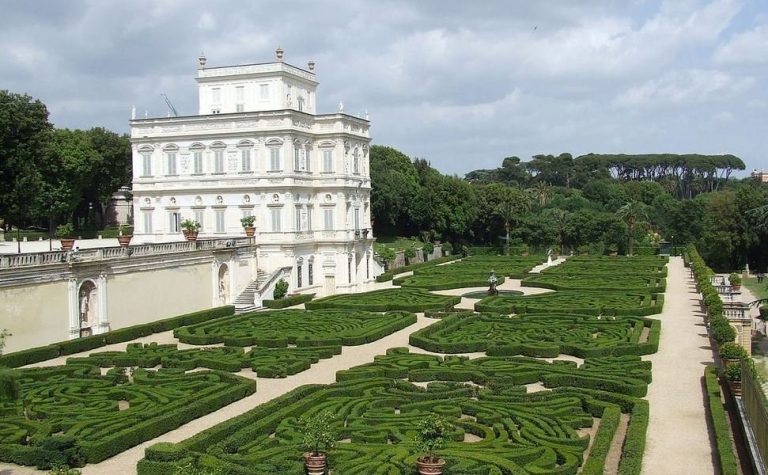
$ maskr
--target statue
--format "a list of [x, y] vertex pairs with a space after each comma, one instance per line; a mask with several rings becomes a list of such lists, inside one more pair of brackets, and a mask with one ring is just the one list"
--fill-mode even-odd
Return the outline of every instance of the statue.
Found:
[[488, 280], [489, 285], [488, 294], [490, 296], [496, 296], [498, 295], [497, 284], [498, 280], [495, 274], [495, 271], [491, 270]]
[[552, 257], [552, 248], [548, 248], [547, 251], [547, 267], [551, 266], [553, 264]]

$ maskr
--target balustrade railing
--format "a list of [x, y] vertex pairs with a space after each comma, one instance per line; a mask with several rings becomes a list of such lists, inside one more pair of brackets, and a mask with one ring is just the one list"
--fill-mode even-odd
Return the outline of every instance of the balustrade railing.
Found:
[[159, 243], [152, 243], [123, 247], [109, 247], [67, 251], [59, 251], [5, 255], [0, 255], [0, 269], [7, 269], [73, 262], [83, 262], [122, 258], [156, 255], [230, 248], [246, 246], [250, 244], [249, 238], [234, 238], [230, 239], [221, 239]]
[[746, 362], [742, 362], [741, 375], [742, 373], [742, 400], [747, 418], [752, 430], [757, 448], [762, 461], [765, 461], [768, 456], [768, 410], [765, 393], [759, 382]]

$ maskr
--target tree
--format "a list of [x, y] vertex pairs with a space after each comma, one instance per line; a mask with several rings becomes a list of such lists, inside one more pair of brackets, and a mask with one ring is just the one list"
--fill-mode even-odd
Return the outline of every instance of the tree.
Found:
[[27, 95], [15, 94], [5, 90], [0, 90], [0, 217], [6, 218], [12, 223], [19, 226], [29, 219], [34, 201], [39, 192], [43, 176], [42, 171], [46, 156], [43, 152], [48, 145], [53, 128], [49, 121], [47, 108], [42, 102]]
[[617, 215], [627, 223], [628, 227], [628, 255], [633, 255], [634, 247], [634, 237], [635, 227], [638, 221], [647, 220], [647, 215], [646, 206], [637, 201], [630, 201], [617, 210]]
[[391, 147], [373, 145], [370, 149], [370, 166], [372, 190], [371, 195], [371, 210], [374, 217], [375, 232], [384, 235], [412, 235], [417, 231], [412, 223], [410, 208], [413, 201], [419, 192], [420, 188], [416, 171], [409, 157]]

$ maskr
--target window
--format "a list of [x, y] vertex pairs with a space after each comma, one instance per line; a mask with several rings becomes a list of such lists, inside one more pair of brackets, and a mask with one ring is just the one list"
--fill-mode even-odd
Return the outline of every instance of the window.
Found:
[[221, 209], [215, 210], [216, 228], [216, 233], [225, 233], [225, 210]]
[[294, 171], [299, 171], [300, 169], [300, 150], [297, 144], [294, 149]]
[[301, 288], [302, 286], [302, 261], [297, 262], [297, 288]]
[[356, 232], [359, 232], [360, 228], [359, 223], [360, 225], [360, 209], [355, 207], [354, 212], [354, 228]]
[[221, 89], [219, 88], [212, 88], [212, 101], [213, 105], [219, 105], [221, 102]]
[[307, 208], [307, 231], [311, 232], [313, 230], [312, 223], [313, 207], [309, 206]]
[[180, 218], [180, 214], [177, 212], [169, 212], [169, 232], [173, 233], [177, 233], [181, 231], [180, 226], [181, 219]]
[[276, 147], [272, 147], [270, 150], [270, 171], [280, 171], [280, 149]]
[[348, 283], [352, 283], [352, 268], [351, 264], [352, 262], [351, 258], [349, 258], [348, 261]]
[[271, 208], [270, 211], [271, 215], [272, 231], [275, 232], [281, 232], [281, 208]]
[[194, 218], [197, 223], [199, 223], [201, 231], [203, 228], [204, 230], [204, 210], [200, 209], [198, 209], [194, 211]]
[[298, 232], [302, 231], [301, 220], [302, 220], [301, 215], [301, 207], [297, 206], [296, 205], [295, 212], [295, 221], [296, 231]]
[[145, 211], [143, 214], [143, 218], [144, 230], [146, 234], [150, 234], [153, 233], [152, 212], [153, 211]]
[[241, 149], [241, 164], [243, 172], [248, 172], [252, 170], [251, 165], [251, 149]]
[[298, 111], [300, 111], [300, 112], [304, 110], [304, 98], [300, 96], [298, 99]]
[[214, 150], [214, 173], [219, 173], [219, 174], [224, 172], [224, 150]]
[[176, 153], [167, 153], [167, 175], [176, 175]]
[[243, 112], [244, 108], [244, 86], [237, 86], [236, 89], [236, 111], [239, 112]]
[[143, 153], [142, 156], [142, 162], [143, 166], [142, 171], [142, 176], [147, 177], [152, 176], [151, 161], [151, 154], [149, 153]]
[[359, 152], [356, 148], [353, 155], [353, 173], [356, 174], [360, 174], [360, 169]]
[[367, 253], [366, 256], [366, 279], [370, 279], [370, 257]]
[[263, 100], [268, 100], [269, 98], [269, 84], [261, 84], [260, 87], [260, 99]]
[[200, 151], [195, 151], [193, 154], [193, 164], [194, 174], [203, 174], [203, 153]]
[[332, 231], [333, 229], [333, 211], [335, 211], [331, 208], [326, 208], [328, 209], [324, 209], [324, 220], [325, 230], [328, 231]]
[[323, 170], [325, 173], [329, 173], [333, 172], [333, 157], [332, 150], [323, 150]]
[[311, 259], [308, 263], [308, 285], [311, 286], [313, 285], [313, 262]]
[[308, 148], [304, 150], [305, 157], [305, 171], [310, 173], [311, 169], [311, 149]]

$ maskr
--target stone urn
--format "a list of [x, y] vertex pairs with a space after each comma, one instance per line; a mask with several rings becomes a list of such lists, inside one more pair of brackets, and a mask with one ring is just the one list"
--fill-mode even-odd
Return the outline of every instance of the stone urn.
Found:
[[739, 380], [729, 380], [728, 383], [731, 392], [734, 397], [740, 397], [742, 394], [742, 382]]
[[75, 239], [71, 238], [60, 238], [60, 240], [61, 246], [63, 251], [71, 251], [74, 245]]
[[323, 475], [325, 472], [327, 460], [327, 454], [320, 452], [316, 455], [313, 455], [311, 451], [304, 453], [305, 464], [307, 471], [307, 475]]
[[249, 227], [244, 227], [245, 232], [247, 237], [253, 237], [255, 233], [255, 227], [253, 226], [247, 226]]
[[130, 242], [131, 241], [133, 236], [131, 235], [119, 235], [117, 238], [118, 242], [121, 247], [125, 247], [129, 246]]
[[420, 475], [443, 475], [443, 469], [445, 464], [445, 460], [440, 458], [435, 461], [421, 459], [417, 460], [417, 468]]
[[183, 230], [183, 233], [187, 241], [196, 241], [198, 236], [198, 231], [187, 230]]

